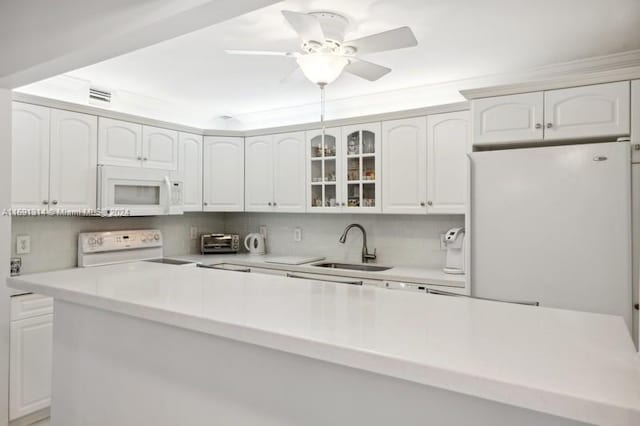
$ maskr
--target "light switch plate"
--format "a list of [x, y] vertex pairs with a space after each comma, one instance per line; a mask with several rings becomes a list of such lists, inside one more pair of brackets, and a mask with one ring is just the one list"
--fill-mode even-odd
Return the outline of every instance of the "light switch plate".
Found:
[[262, 224], [259, 228], [259, 232], [266, 240], [267, 236], [267, 226], [263, 225]]
[[196, 240], [198, 237], [198, 228], [195, 226], [191, 226], [190, 229], [190, 236], [191, 240]]
[[30, 253], [31, 249], [31, 240], [29, 235], [20, 235], [16, 237], [16, 254], [26, 254]]
[[440, 234], [440, 250], [445, 251], [446, 251], [447, 247], [446, 246], [445, 238], [446, 234]]
[[294, 241], [296, 242], [300, 242], [302, 239], [302, 229], [298, 227], [294, 228]]

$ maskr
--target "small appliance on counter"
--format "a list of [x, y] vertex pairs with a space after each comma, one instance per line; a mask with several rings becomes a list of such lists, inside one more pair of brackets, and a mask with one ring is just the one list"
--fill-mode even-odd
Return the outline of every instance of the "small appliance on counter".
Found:
[[244, 241], [245, 247], [250, 254], [261, 255], [266, 253], [266, 245], [265, 238], [262, 234], [258, 233], [252, 233], [247, 235]]
[[218, 233], [214, 234], [205, 234], [201, 235], [201, 254], [213, 254], [236, 253], [239, 251], [239, 235], [235, 234], [225, 234]]
[[445, 273], [454, 274], [465, 274], [465, 246], [464, 242], [465, 236], [465, 229], [461, 227], [459, 228], [453, 228], [447, 231], [444, 237], [444, 241], [446, 246], [446, 265], [443, 270]]

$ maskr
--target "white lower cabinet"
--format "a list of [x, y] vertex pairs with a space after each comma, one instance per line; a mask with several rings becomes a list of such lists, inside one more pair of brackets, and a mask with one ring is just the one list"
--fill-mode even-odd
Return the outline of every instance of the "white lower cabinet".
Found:
[[203, 207], [204, 211], [244, 211], [244, 191], [245, 187], [244, 172], [244, 137], [212, 137], [206, 136], [204, 140], [204, 190]]
[[631, 82], [631, 92], [632, 96], [631, 105], [631, 118], [632, 126], [631, 130], [632, 146], [632, 161], [635, 163], [640, 163], [640, 80], [635, 80]]
[[427, 121], [425, 117], [405, 119], [382, 122], [382, 209], [384, 213], [399, 214], [425, 214], [427, 210], [426, 206], [427, 196], [427, 146], [426, 129]]
[[183, 183], [183, 209], [185, 212], [194, 211], [203, 211], [203, 137], [199, 135], [184, 133], [179, 133], [178, 138], [178, 179]]
[[427, 213], [440, 214], [464, 214], [466, 209], [468, 166], [467, 155], [470, 151], [471, 147], [470, 141], [471, 123], [469, 110], [450, 113], [431, 115], [427, 117]]
[[10, 325], [10, 353], [9, 416], [10, 420], [14, 420], [50, 406], [51, 400], [52, 354], [53, 323], [52, 304], [50, 298], [37, 295], [14, 296], [11, 301], [12, 309], [12, 319]]

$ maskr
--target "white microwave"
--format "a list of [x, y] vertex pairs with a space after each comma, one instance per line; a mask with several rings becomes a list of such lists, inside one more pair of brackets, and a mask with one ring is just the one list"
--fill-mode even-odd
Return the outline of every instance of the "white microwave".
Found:
[[170, 171], [132, 167], [109, 166], [102, 165], [98, 167], [98, 207], [102, 215], [120, 215], [143, 216], [177, 214], [183, 214], [183, 186], [181, 181]]

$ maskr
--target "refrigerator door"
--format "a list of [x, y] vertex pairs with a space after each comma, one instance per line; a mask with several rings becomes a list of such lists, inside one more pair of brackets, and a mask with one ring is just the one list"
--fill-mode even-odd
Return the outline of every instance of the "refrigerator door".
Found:
[[631, 330], [632, 305], [630, 152], [628, 143], [607, 143], [480, 152], [471, 154], [471, 291], [474, 296], [489, 298], [539, 301], [542, 306], [618, 315], [623, 317]]

